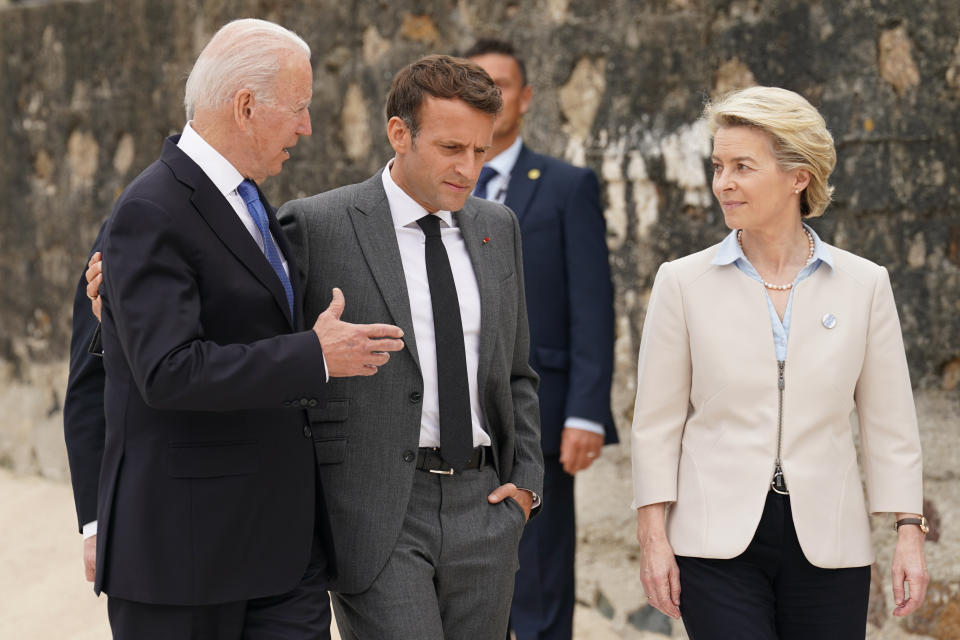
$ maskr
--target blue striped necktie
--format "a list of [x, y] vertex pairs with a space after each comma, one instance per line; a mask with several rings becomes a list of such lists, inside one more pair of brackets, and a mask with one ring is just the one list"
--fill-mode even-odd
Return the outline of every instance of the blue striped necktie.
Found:
[[267, 260], [279, 279], [285, 291], [292, 319], [293, 315], [294, 297], [291, 282], [284, 269], [279, 251], [271, 235], [266, 211], [260, 199], [256, 185], [250, 180], [244, 180], [236, 189], [246, 204], [247, 208], [259, 230], [264, 243], [264, 252]]

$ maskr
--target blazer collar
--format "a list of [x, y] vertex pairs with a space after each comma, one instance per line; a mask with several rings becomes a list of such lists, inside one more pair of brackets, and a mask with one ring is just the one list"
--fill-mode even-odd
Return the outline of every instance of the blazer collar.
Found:
[[493, 356], [496, 338], [501, 321], [499, 311], [501, 292], [499, 288], [500, 281], [498, 277], [503, 275], [497, 268], [488, 245], [491, 237], [490, 218], [480, 211], [480, 206], [491, 206], [485, 201], [469, 197], [463, 209], [455, 213], [474, 271], [480, 295], [481, 319], [478, 370], [477, 376], [481, 397], [484, 397], [485, 381], [489, 373]]
[[288, 260], [290, 275], [295, 297], [294, 317], [291, 316], [283, 286], [262, 252], [239, 219], [235, 211], [219, 190], [197, 164], [177, 147], [178, 136], [173, 136], [164, 141], [161, 159], [180, 182], [193, 190], [190, 200], [196, 210], [231, 253], [269, 290], [292, 328], [297, 329], [303, 323], [295, 320], [303, 306], [298, 293], [300, 288], [295, 280], [297, 267], [290, 259], [292, 253], [276, 220], [275, 212], [261, 192], [260, 197], [268, 214], [271, 232]]
[[351, 210], [351, 218], [359, 245], [383, 299], [395, 324], [403, 330], [405, 343], [419, 369], [420, 365], [407, 288], [392, 215], [382, 180], [381, 171], [360, 185]]

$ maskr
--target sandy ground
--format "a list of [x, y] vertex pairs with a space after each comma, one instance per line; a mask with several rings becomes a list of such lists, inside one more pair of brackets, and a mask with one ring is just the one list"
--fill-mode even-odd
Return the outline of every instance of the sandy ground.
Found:
[[[91, 584], [84, 580], [81, 557], [81, 537], [77, 530], [72, 492], [68, 484], [31, 476], [17, 476], [5, 469], [0, 469], [0, 519], [4, 540], [0, 553], [0, 638], [22, 640], [103, 640], [111, 637], [106, 610], [106, 596], [96, 598]], [[334, 629], [333, 640], [340, 640]]]
[[[23, 640], [102, 640], [111, 638], [106, 609], [107, 596], [95, 597], [91, 584], [84, 580], [81, 559], [81, 536], [77, 531], [72, 493], [68, 484], [29, 475], [20, 476], [0, 467], [0, 521], [6, 544], [0, 547], [0, 638]], [[620, 637], [606, 629], [609, 623], [585, 607], [578, 607], [576, 638], [601, 640]], [[333, 640], [340, 639], [333, 628]]]

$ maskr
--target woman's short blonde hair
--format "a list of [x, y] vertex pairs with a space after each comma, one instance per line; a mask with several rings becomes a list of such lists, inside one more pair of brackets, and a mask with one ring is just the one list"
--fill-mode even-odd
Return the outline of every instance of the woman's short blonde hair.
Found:
[[801, 215], [805, 217], [821, 216], [831, 201], [833, 189], [827, 182], [836, 164], [836, 153], [833, 139], [820, 113], [801, 95], [783, 88], [756, 86], [729, 93], [714, 102], [707, 102], [703, 115], [712, 136], [720, 128], [740, 126], [754, 127], [767, 133], [772, 139], [774, 155], [781, 170], [788, 171], [799, 168], [807, 170], [811, 177], [810, 183], [801, 194]]

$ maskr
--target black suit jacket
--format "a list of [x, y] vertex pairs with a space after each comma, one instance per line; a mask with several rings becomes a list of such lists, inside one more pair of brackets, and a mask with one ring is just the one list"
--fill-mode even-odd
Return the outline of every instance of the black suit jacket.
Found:
[[[313, 446], [303, 409], [321, 406], [326, 381], [320, 345], [313, 331], [302, 331], [300, 298], [292, 319], [280, 281], [228, 202], [196, 164], [176, 147], [176, 137], [166, 140], [161, 158], [134, 180], [119, 199], [103, 233], [104, 270], [102, 339], [106, 377], [105, 396], [106, 434], [99, 485], [97, 589], [125, 599], [157, 604], [202, 605], [288, 592], [300, 581], [309, 559], [314, 531], [315, 485]], [[270, 208], [271, 228], [283, 254], [292, 255]], [[291, 262], [291, 278], [298, 272]]]
[[540, 397], [542, 449], [545, 455], [558, 455], [565, 419], [572, 416], [604, 424], [607, 444], [618, 442], [610, 406], [614, 334], [613, 292], [597, 178], [593, 172], [532, 151], [524, 145], [511, 173], [505, 204], [517, 214], [521, 231], [527, 303], [531, 339], [530, 362], [540, 376]]

